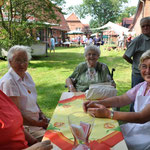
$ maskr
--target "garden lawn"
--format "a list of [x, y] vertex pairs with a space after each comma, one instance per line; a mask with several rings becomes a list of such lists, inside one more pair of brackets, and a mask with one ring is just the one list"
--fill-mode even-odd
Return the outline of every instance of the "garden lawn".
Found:
[[[31, 60], [29, 64], [28, 71], [31, 75], [36, 85], [36, 87], [38, 95], [38, 103], [40, 106], [43, 112], [49, 117], [51, 117], [60, 97], [62, 92], [68, 91], [65, 87], [65, 79], [72, 73], [74, 69], [80, 62], [84, 61], [84, 57], [83, 54], [84, 50], [83, 47], [73, 47], [71, 48], [57, 47], [55, 53], [52, 53], [47, 56], [49, 57], [35, 57]], [[117, 69], [114, 73], [114, 81], [115, 79], [117, 85], [118, 95], [120, 95], [126, 92], [131, 86], [131, 65], [130, 65], [121, 57], [124, 53], [124, 51], [108, 51], [104, 50], [104, 45], [101, 49], [101, 58], [98, 60], [107, 64], [110, 70], [113, 68]], [[0, 60], [0, 78], [8, 71], [7, 62], [5, 61]], [[129, 107], [124, 107], [120, 110], [127, 111], [128, 111]]]

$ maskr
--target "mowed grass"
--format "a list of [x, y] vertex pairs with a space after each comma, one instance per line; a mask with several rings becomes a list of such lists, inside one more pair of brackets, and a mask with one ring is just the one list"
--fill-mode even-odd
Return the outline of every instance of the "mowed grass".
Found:
[[[55, 53], [48, 54], [48, 57], [35, 57], [31, 60], [29, 64], [28, 71], [31, 75], [36, 85], [36, 87], [38, 95], [38, 103], [40, 106], [43, 112], [49, 117], [51, 117], [53, 113], [61, 95], [61, 93], [67, 91], [65, 87], [65, 79], [72, 73], [75, 68], [80, 62], [84, 61], [84, 48], [82, 47], [73, 47], [71, 48], [57, 47]], [[124, 93], [131, 88], [131, 65], [126, 62], [122, 57], [124, 53], [124, 51], [110, 51], [104, 50], [104, 46], [102, 47], [101, 48], [101, 56], [98, 60], [107, 64], [110, 70], [113, 68], [117, 69], [114, 73], [114, 81], [115, 79], [117, 85], [118, 95], [120, 95]], [[8, 69], [7, 65], [7, 61], [4, 61], [0, 60], [0, 78], [6, 73]], [[129, 107], [125, 107], [121, 108], [121, 111], [128, 111]]]

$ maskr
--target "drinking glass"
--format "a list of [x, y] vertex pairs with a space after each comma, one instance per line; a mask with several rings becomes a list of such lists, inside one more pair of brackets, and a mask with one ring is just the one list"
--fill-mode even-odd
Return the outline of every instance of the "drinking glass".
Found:
[[74, 138], [74, 143], [73, 150], [90, 150], [89, 142], [88, 140], [92, 130], [94, 123], [94, 118], [93, 114], [92, 116], [87, 113], [81, 112], [77, 112], [70, 114], [68, 117], [68, 122], [72, 133]]

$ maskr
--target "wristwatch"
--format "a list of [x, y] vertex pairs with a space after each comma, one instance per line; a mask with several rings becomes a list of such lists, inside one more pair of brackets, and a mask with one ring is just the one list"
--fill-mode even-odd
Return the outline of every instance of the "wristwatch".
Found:
[[114, 115], [114, 111], [112, 110], [110, 110], [110, 118], [113, 119]]

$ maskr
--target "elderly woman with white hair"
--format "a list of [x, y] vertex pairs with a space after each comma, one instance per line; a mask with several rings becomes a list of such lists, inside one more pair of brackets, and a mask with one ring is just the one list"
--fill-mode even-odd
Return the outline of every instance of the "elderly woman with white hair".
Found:
[[111, 77], [110, 72], [106, 64], [102, 63], [103, 62], [98, 62], [99, 56], [100, 58], [100, 50], [97, 46], [91, 45], [90, 45], [86, 47], [85, 50], [84, 54], [86, 62], [83, 62], [78, 65], [70, 77], [66, 79], [66, 84], [70, 92], [75, 92], [79, 91], [84, 92], [87, 90], [88, 90], [90, 84], [93, 84], [107, 82], [112, 82], [110, 83], [114, 84], [114, 82]]
[[30, 52], [30, 48], [25, 46], [17, 45], [12, 47], [11, 47], [8, 52], [8, 56], [7, 57], [9, 65], [9, 70], [0, 80], [0, 90], [2, 90], [16, 105], [20, 110], [23, 117], [24, 125], [27, 125], [27, 128], [29, 131], [36, 139], [41, 140], [43, 136], [48, 125], [48, 120], [41, 110], [37, 103], [37, 95], [35, 85], [30, 75], [27, 71], [29, 61], [31, 57]]
[[[120, 120], [129, 123], [121, 125], [121, 129], [125, 140], [129, 150], [150, 150], [150, 110], [150, 59], [150, 50], [149, 50], [142, 54], [140, 61], [139, 68], [142, 76], [145, 81], [140, 83], [122, 95], [104, 99], [105, 100], [97, 101], [88, 101], [83, 104], [84, 111], [94, 115], [95, 117], [104, 118], [109, 118], [117, 120]], [[113, 107], [121, 107], [133, 103], [131, 102], [135, 102], [134, 108], [135, 112], [126, 112], [112, 111], [108, 108]]]

